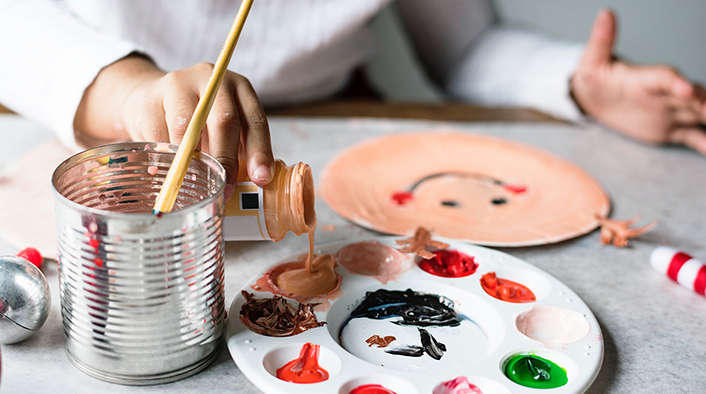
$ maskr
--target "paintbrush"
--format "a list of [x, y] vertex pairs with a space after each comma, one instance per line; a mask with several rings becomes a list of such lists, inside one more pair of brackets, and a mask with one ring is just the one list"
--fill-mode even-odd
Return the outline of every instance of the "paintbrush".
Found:
[[155, 202], [153, 213], [158, 214], [171, 211], [175, 202], [199, 140], [218, 90], [249, 12], [254, 0], [243, 0], [221, 51], [216, 61], [212, 74], [204, 91], [199, 101], [167, 174], [163, 185]]

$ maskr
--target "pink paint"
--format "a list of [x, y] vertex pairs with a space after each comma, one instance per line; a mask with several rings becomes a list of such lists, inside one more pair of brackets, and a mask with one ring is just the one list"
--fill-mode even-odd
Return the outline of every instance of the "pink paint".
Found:
[[350, 391], [349, 394], [397, 394], [391, 390], [386, 388], [381, 385], [377, 384], [366, 384], [357, 387]]
[[348, 245], [339, 250], [336, 256], [338, 263], [350, 271], [357, 274], [371, 277], [379, 281], [384, 284], [392, 280], [396, 280], [400, 274], [412, 268], [411, 260], [409, 256], [389, 246], [384, 245], [377, 241], [365, 241]]
[[467, 377], [463, 376], [460, 376], [455, 379], [443, 382], [436, 386], [432, 394], [482, 394], [482, 391], [477, 386], [473, 384], [468, 381]]
[[158, 167], [154, 166], [150, 166], [147, 168], [147, 172], [151, 175], [156, 175], [158, 171]]

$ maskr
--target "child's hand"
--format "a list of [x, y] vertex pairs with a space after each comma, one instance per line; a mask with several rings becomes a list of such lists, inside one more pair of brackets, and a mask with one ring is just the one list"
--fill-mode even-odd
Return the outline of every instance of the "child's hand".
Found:
[[595, 21], [582, 61], [572, 79], [573, 94], [577, 103], [589, 115], [608, 126], [634, 138], [647, 142], [659, 144], [668, 143], [683, 144], [706, 155], [706, 135], [702, 127], [706, 122], [706, 89], [691, 83], [671, 68], [659, 66], [650, 66], [644, 67], [632, 65], [614, 59], [612, 49], [616, 34], [616, 24], [615, 17], [610, 11], [604, 10], [599, 13]]
[[[74, 124], [77, 131], [102, 139], [145, 141], [180, 143], [213, 68], [211, 64], [203, 63], [178, 71], [166, 73], [159, 69], [149, 60], [140, 56], [129, 56], [103, 69], [85, 93], [76, 115]], [[226, 199], [230, 198], [237, 178], [239, 157], [246, 160], [250, 177], [257, 184], [263, 186], [271, 181], [274, 162], [267, 119], [255, 92], [247, 79], [239, 74], [227, 71], [221, 83], [201, 137], [200, 149], [213, 156], [225, 167], [227, 174]]]

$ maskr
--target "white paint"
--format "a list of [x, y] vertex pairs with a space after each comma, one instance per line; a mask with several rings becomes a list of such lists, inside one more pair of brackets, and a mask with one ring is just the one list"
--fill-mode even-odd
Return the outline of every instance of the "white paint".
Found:
[[552, 305], [535, 305], [518, 315], [515, 321], [517, 330], [524, 335], [532, 339], [540, 342], [551, 348], [555, 348], [562, 345], [573, 343], [587, 336], [590, 331], [590, 324], [584, 315], [569, 309]]

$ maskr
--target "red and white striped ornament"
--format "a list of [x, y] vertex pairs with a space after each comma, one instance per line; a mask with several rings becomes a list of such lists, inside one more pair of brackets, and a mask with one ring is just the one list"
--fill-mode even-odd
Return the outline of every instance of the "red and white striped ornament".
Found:
[[702, 262], [685, 253], [669, 247], [659, 247], [651, 253], [651, 263], [655, 270], [664, 274], [681, 285], [702, 295], [706, 295], [706, 265]]

